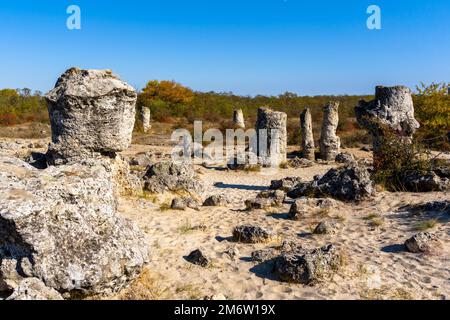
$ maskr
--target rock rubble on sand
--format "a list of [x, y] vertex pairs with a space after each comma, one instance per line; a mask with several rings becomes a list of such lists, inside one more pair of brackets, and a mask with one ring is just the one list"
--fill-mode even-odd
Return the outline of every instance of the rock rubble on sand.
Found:
[[351, 201], [361, 201], [373, 195], [374, 191], [374, 185], [371, 179], [369, 170], [365, 167], [354, 164], [341, 168], [334, 168], [328, 171], [325, 175], [315, 177], [313, 181], [308, 182], [304, 182], [297, 184], [296, 188], [286, 194], [291, 198], [308, 197], [330, 197], [338, 200], [350, 202]]
[[247, 243], [262, 243], [270, 241], [276, 238], [275, 234], [260, 227], [256, 226], [245, 225], [241, 225], [236, 227], [233, 231], [233, 239], [238, 242]]
[[423, 253], [430, 254], [439, 252], [439, 250], [443, 247], [438, 237], [434, 234], [427, 232], [423, 232], [417, 234], [405, 241], [405, 246], [408, 251], [414, 253]]
[[321, 280], [337, 271], [341, 265], [341, 256], [338, 250], [332, 244], [318, 249], [301, 251], [297, 252], [282, 254], [275, 260], [275, 273], [279, 276], [280, 280], [288, 282], [306, 284], [310, 284], [318, 280]]
[[144, 179], [144, 189], [153, 193], [160, 193], [166, 191], [171, 191], [175, 192], [180, 191], [184, 191], [193, 194], [198, 194], [204, 191], [204, 187], [194, 170], [192, 164], [180, 163], [180, 164], [172, 162], [160, 162], [148, 167], [143, 179]]

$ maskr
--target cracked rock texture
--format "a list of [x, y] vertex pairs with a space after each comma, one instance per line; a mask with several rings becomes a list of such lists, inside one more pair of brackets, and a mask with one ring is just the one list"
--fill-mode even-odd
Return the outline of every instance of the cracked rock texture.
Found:
[[38, 278], [47, 286], [61, 293], [94, 294], [107, 294], [119, 290], [138, 275], [148, 259], [148, 249], [144, 235], [131, 221], [122, 218], [116, 214], [117, 202], [111, 180], [112, 170], [108, 169], [107, 163], [89, 159], [79, 164], [52, 166], [44, 170], [39, 170], [16, 158], [0, 156], [0, 291], [10, 290], [18, 287], [24, 278]]
[[76, 68], [70, 68], [58, 80], [55, 86], [46, 96], [52, 131], [52, 142], [49, 147], [48, 154], [48, 163], [53, 164], [63, 164], [73, 159], [77, 160], [89, 157], [95, 153], [106, 155], [126, 150], [131, 142], [135, 118], [135, 106], [137, 98], [136, 90], [121, 80], [109, 70], [83, 70]]
[[364, 101], [360, 101], [359, 105], [355, 108], [356, 117], [359, 124], [366, 129], [372, 136], [375, 157], [380, 148], [385, 133], [383, 129], [388, 128], [397, 135], [404, 138], [405, 142], [411, 141], [413, 135], [420, 126], [414, 117], [414, 108], [411, 90], [404, 86], [397, 86], [391, 87], [377, 86], [375, 94], [375, 99], [369, 102]]

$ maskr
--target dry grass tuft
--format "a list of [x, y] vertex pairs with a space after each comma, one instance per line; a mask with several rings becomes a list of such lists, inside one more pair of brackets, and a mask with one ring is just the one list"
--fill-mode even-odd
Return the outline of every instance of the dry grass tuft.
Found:
[[414, 227], [415, 229], [419, 231], [425, 231], [434, 228], [437, 224], [438, 221], [435, 219], [431, 219], [429, 220], [424, 221], [417, 223]]
[[134, 281], [126, 288], [119, 293], [114, 299], [121, 300], [167, 300], [172, 298], [170, 294], [169, 288], [164, 286], [161, 277], [153, 273], [149, 269], [144, 269], [140, 276]]

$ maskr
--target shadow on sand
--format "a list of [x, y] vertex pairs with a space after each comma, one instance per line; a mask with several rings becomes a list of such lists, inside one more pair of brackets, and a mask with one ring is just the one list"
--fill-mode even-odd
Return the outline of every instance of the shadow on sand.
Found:
[[399, 244], [395, 244], [393, 245], [389, 245], [382, 248], [381, 249], [382, 252], [389, 253], [399, 253], [404, 252], [406, 251], [404, 245]]
[[[275, 263], [275, 259], [272, 259], [258, 264], [249, 269], [250, 272], [254, 273], [257, 277], [261, 278], [275, 281], [279, 281], [278, 277], [274, 272]], [[251, 262], [251, 257], [250, 260]]]
[[268, 187], [264, 186], [243, 185], [241, 184], [225, 184], [221, 182], [217, 182], [219, 183], [215, 183], [214, 186], [215, 187], [223, 189], [235, 189], [242, 190], [257, 191], [261, 191], [268, 190]]

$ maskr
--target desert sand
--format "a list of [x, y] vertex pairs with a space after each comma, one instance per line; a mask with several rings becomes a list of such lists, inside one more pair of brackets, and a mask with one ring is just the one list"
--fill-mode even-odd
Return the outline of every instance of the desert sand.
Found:
[[[119, 213], [136, 222], [146, 234], [151, 252], [151, 261], [139, 279], [118, 294], [105, 299], [204, 299], [215, 295], [229, 299], [442, 299], [450, 298], [450, 262], [449, 247], [450, 233], [448, 212], [424, 212], [419, 215], [407, 207], [434, 201], [450, 200], [449, 192], [415, 193], [392, 193], [380, 190], [373, 198], [358, 204], [340, 204], [336, 210], [312, 212], [298, 221], [287, 220], [291, 199], [281, 207], [265, 210], [245, 211], [244, 201], [255, 196], [259, 192], [268, 188], [271, 180], [294, 176], [310, 179], [315, 175], [324, 173], [336, 164], [323, 165], [317, 164], [308, 168], [290, 169], [280, 169], [273, 172], [255, 172], [229, 171], [224, 168], [196, 166], [196, 170], [207, 187], [204, 195], [223, 194], [231, 203], [226, 207], [202, 207], [198, 210], [173, 211], [168, 208], [173, 195], [162, 194], [119, 198]], [[282, 240], [293, 240], [310, 249], [331, 243], [343, 251], [345, 265], [336, 274], [312, 286], [284, 283], [277, 280], [266, 266], [251, 261], [251, 251], [277, 246], [281, 243], [253, 244], [234, 243], [231, 239], [232, 229], [239, 224], [256, 225], [275, 232]], [[439, 236], [444, 246], [439, 255], [425, 255], [409, 253], [403, 249], [404, 241], [416, 233], [428, 221], [434, 221], [431, 231]], [[154, 138], [145, 144], [134, 144], [122, 155], [128, 157], [144, 152], [151, 152], [157, 160], [169, 158], [171, 147]], [[313, 235], [312, 231], [319, 222], [327, 219], [335, 219], [341, 226], [336, 235]], [[211, 259], [213, 264], [206, 269], [187, 262], [185, 258], [190, 252], [199, 248]], [[23, 144], [23, 149], [15, 154], [24, 156], [33, 142], [35, 151], [44, 152], [46, 145], [42, 140], [0, 139], [12, 143]], [[353, 149], [344, 149], [359, 158], [371, 158], [371, 153]], [[223, 252], [235, 247], [239, 252], [233, 259]]]

